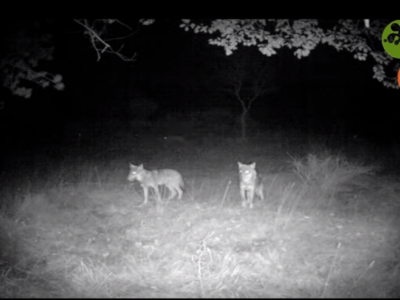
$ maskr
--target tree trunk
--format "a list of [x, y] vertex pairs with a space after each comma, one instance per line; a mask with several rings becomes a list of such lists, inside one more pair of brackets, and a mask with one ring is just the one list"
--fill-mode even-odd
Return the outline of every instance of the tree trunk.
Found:
[[241, 116], [241, 138], [243, 141], [247, 140], [247, 123], [248, 113], [248, 109], [244, 108], [243, 109]]

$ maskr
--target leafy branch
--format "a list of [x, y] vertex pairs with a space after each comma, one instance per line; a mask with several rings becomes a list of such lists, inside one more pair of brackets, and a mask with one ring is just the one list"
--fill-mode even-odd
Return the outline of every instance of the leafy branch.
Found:
[[207, 41], [212, 45], [216, 45], [224, 48], [226, 55], [231, 55], [240, 45], [247, 46], [256, 46], [261, 53], [267, 56], [277, 55], [277, 50], [286, 47], [294, 50], [293, 54], [299, 59], [306, 57], [320, 44], [327, 44], [339, 51], [343, 50], [353, 53], [354, 58], [361, 61], [366, 61], [369, 57], [375, 62], [373, 68], [373, 78], [381, 82], [385, 87], [398, 89], [397, 74], [400, 63], [385, 52], [380, 43], [382, 31], [389, 22], [382, 20], [338, 20], [332, 28], [320, 25], [318, 20], [314, 19], [302, 20], [274, 19], [254, 19], [250, 20], [236, 19], [216, 19], [207, 24], [184, 19], [180, 26], [186, 31], [192, 31], [196, 33], [205, 33], [213, 36]]

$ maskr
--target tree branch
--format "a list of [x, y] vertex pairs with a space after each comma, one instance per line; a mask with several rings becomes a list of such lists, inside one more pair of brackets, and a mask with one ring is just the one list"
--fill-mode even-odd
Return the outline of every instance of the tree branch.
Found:
[[[101, 58], [101, 54], [105, 52], [108, 52], [116, 55], [125, 61], [134, 61], [135, 56], [136, 58], [136, 54], [135, 52], [131, 58], [127, 57], [120, 53], [123, 47], [123, 44], [118, 51], [115, 51], [110, 44], [109, 44], [98, 34], [94, 28], [89, 25], [87, 20], [82, 21], [75, 19], [74, 20], [74, 21], [86, 29], [86, 33], [90, 36], [91, 44], [92, 42], [93, 47], [97, 54], [97, 60], [98, 62]], [[98, 42], [105, 46], [101, 50], [96, 44]], [[130, 29], [130, 27], [118, 21], [117, 23], [118, 23]], [[102, 20], [102, 22], [107, 22], [107, 20]], [[117, 38], [112, 39], [115, 40], [119, 38]]]

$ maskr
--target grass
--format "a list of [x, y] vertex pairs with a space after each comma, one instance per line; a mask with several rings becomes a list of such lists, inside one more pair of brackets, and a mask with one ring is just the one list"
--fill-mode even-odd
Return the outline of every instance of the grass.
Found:
[[341, 186], [352, 181], [355, 178], [361, 175], [371, 175], [378, 170], [378, 166], [370, 165], [367, 166], [349, 162], [345, 157], [324, 152], [325, 153], [313, 154], [308, 154], [306, 158], [302, 160], [300, 159], [293, 159], [294, 172], [301, 178], [307, 187], [314, 187], [314, 190], [320, 191], [322, 195], [328, 198], [335, 195], [333, 194], [340, 190]]
[[[398, 214], [400, 210], [398, 198], [400, 186], [393, 178], [374, 175], [375, 167], [348, 160], [344, 154], [338, 155], [326, 152], [299, 154], [299, 158], [289, 158], [280, 144], [278, 148], [253, 141], [246, 145], [231, 141], [200, 152], [189, 149], [166, 149], [118, 157], [112, 161], [83, 159], [53, 162], [45, 168], [39, 164], [25, 170], [25, 178], [16, 172], [12, 177], [3, 174], [1, 227], [0, 293], [5, 297], [216, 297], [377, 297], [396, 298], [400, 296], [398, 285], [400, 275]], [[183, 174], [186, 185], [183, 201], [174, 199], [160, 207], [156, 206], [154, 197], [150, 197], [148, 205], [143, 205], [143, 192], [138, 182], [128, 186], [126, 179], [130, 163], [144, 163], [146, 169], [175, 168]], [[237, 161], [256, 161], [258, 171], [262, 174], [266, 198], [265, 202], [257, 201], [253, 210], [241, 208], [237, 175]], [[293, 153], [305, 153], [297, 149], [292, 146]]]

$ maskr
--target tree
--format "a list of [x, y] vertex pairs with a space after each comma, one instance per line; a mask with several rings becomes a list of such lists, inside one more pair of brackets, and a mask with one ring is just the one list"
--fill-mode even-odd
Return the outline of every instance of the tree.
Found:
[[[84, 34], [88, 36], [90, 41], [93, 48], [96, 52], [98, 61], [100, 60], [103, 53], [108, 53], [113, 54], [117, 56], [123, 60], [129, 62], [135, 61], [136, 53], [135, 53], [130, 57], [123, 55], [121, 51], [124, 47], [124, 43], [120, 45], [116, 44], [116, 42], [120, 41], [124, 42], [127, 38], [131, 36], [137, 32], [138, 28], [134, 29], [119, 20], [115, 19], [97, 19], [93, 20], [83, 19], [74, 19], [75, 22], [80, 25], [84, 28]], [[116, 36], [115, 30], [114, 32], [111, 27], [112, 24], [119, 25], [118, 31], [123, 28], [128, 31], [128, 34], [124, 36]], [[138, 22], [144, 25], [149, 25], [153, 23], [153, 20], [147, 20], [142, 19]], [[119, 50], [115, 50], [115, 47], [118, 45]]]
[[62, 82], [62, 76], [59, 74], [53, 74], [44, 70], [37, 70], [39, 65], [43, 61], [48, 61], [53, 59], [54, 48], [51, 41], [52, 35], [48, 32], [42, 30], [46, 25], [36, 21], [33, 22], [17, 20], [9, 26], [7, 34], [4, 38], [4, 47], [1, 54], [0, 67], [1, 72], [0, 74], [3, 86], [11, 91], [15, 95], [21, 96], [26, 98], [30, 98], [32, 93], [32, 88], [27, 86], [25, 82], [30, 82], [35, 83], [45, 88], [51, 85], [58, 90], [64, 90], [64, 85]]
[[[196, 33], [207, 33], [213, 35], [209, 40], [210, 44], [223, 47], [228, 56], [238, 49], [238, 45], [251, 46], [256, 46], [261, 53], [267, 56], [275, 55], [279, 49], [286, 47], [294, 50], [294, 55], [299, 59], [309, 55], [318, 44], [326, 44], [333, 47], [339, 51], [344, 50], [353, 54], [355, 59], [365, 61], [369, 58], [374, 62], [373, 71], [373, 77], [382, 83], [385, 87], [398, 89], [397, 76], [400, 63], [382, 50], [381, 37], [383, 30], [390, 20], [327, 20], [319, 21], [314, 19], [306, 20], [270, 19], [247, 20], [243, 19], [218, 19], [205, 22], [182, 20], [181, 26], [184, 30]], [[14, 94], [28, 98], [32, 95], [32, 88], [27, 86], [25, 82], [33, 82], [43, 87], [52, 86], [59, 91], [65, 89], [61, 74], [53, 74], [45, 70], [38, 70], [40, 61], [53, 60], [54, 48], [51, 41], [52, 35], [39, 30], [40, 26], [39, 22], [34, 22], [34, 26], [18, 19], [14, 28], [7, 27], [8, 34], [5, 39], [0, 63], [2, 84]], [[98, 61], [104, 53], [110, 53], [119, 57], [125, 61], [134, 61], [135, 55], [129, 57], [122, 54], [121, 51], [127, 38], [135, 34], [137, 30], [116, 19], [98, 19], [94, 20], [80, 19], [73, 20], [82, 27], [96, 53]], [[138, 25], [149, 25], [153, 23], [154, 19], [140, 19]], [[122, 30], [127, 30], [127, 34], [119, 35]]]
[[[53, 74], [47, 70], [40, 69], [40, 63], [44, 61], [49, 61], [53, 60], [54, 49], [53, 40], [53, 34], [46, 27], [52, 20], [47, 20], [43, 22], [34, 21], [32, 25], [29, 21], [15, 20], [10, 29], [9, 27], [3, 43], [4, 46], [0, 59], [1, 80], [5, 88], [9, 90], [15, 95], [30, 98], [32, 94], [32, 88], [26, 82], [36, 83], [44, 88], [51, 86], [57, 90], [62, 91], [65, 87], [61, 74]], [[96, 19], [94, 20], [82, 19], [73, 20], [83, 28], [83, 34], [88, 36], [90, 42], [97, 55], [98, 62], [104, 53], [110, 53], [117, 56], [125, 61], [132, 62], [135, 58], [135, 54], [129, 57], [122, 54], [122, 49], [127, 38], [135, 34], [138, 31], [116, 19]], [[146, 25], [150, 25], [154, 20], [139, 20], [139, 24]], [[116, 32], [120, 33], [124, 28], [128, 33], [123, 36], [118, 36]], [[115, 25], [119, 28], [114, 30]]]
[[240, 118], [241, 130], [241, 139], [247, 140], [247, 129], [249, 113], [255, 100], [268, 93], [276, 91], [276, 86], [272, 84], [275, 73], [275, 67], [272, 60], [264, 57], [251, 48], [246, 48], [236, 52], [230, 57], [219, 57], [214, 63], [210, 63], [213, 69], [208, 78], [209, 83], [220, 92], [223, 92], [234, 97], [239, 101], [242, 110]]
[[[223, 47], [228, 56], [238, 49], [238, 45], [251, 46], [256, 46], [261, 53], [267, 56], [275, 55], [279, 49], [286, 47], [294, 50], [294, 55], [299, 59], [307, 56], [320, 44], [326, 44], [333, 47], [339, 51], [343, 50], [353, 53], [354, 58], [363, 61], [370, 57], [374, 62], [373, 71], [373, 78], [381, 82], [385, 87], [399, 89], [396, 76], [400, 66], [399, 62], [382, 50], [381, 37], [385, 26], [389, 24], [390, 20], [345, 20], [329, 21], [307, 20], [269, 19], [254, 20], [230, 19], [219, 19], [209, 21], [207, 25], [198, 21], [182, 20], [181, 26], [184, 30], [196, 33], [207, 33], [213, 35], [209, 40], [210, 44]], [[388, 72], [394, 74], [388, 76]]]

